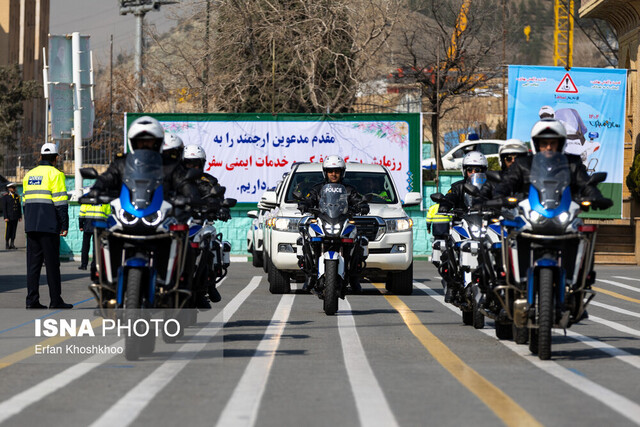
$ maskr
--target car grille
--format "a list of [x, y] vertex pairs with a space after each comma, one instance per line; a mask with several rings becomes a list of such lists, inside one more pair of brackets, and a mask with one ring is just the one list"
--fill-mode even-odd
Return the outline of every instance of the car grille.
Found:
[[375, 240], [378, 232], [379, 226], [378, 221], [374, 218], [361, 217], [359, 218], [354, 218], [357, 229], [359, 235], [365, 236], [368, 240], [373, 241]]

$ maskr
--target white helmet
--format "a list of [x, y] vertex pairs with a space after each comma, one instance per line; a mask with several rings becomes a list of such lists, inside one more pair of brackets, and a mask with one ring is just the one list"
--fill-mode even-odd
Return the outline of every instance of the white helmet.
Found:
[[206, 154], [203, 148], [199, 145], [191, 144], [184, 147], [184, 154], [183, 159], [185, 162], [190, 161], [199, 161], [202, 169], [206, 161]]
[[549, 119], [543, 119], [535, 123], [531, 131], [531, 139], [533, 143], [533, 147], [532, 147], [534, 154], [539, 152], [539, 142], [543, 139], [559, 139], [558, 148], [558, 152], [562, 153], [566, 142], [566, 129], [559, 120], [547, 118]]
[[42, 145], [40, 154], [44, 155], [53, 154], [58, 154], [58, 152], [56, 144], [50, 143], [46, 143]]
[[158, 152], [162, 152], [162, 146], [164, 139], [164, 129], [158, 120], [148, 116], [144, 116], [135, 120], [131, 125], [128, 131], [128, 151], [133, 152], [138, 148], [137, 145], [139, 141], [146, 140], [153, 140], [154, 143], [151, 149]]
[[330, 155], [324, 159], [322, 166], [323, 174], [326, 181], [327, 178], [327, 170], [333, 169], [337, 169], [341, 170], [341, 178], [343, 180], [346, 168], [346, 164], [344, 160], [340, 156], [336, 155]]
[[182, 155], [182, 153], [184, 146], [182, 139], [178, 136], [174, 134], [166, 132], [164, 137], [163, 152], [170, 150], [175, 150], [179, 149]]
[[539, 111], [539, 115], [540, 119], [549, 118], [554, 118], [555, 116], [555, 112], [553, 108], [550, 106], [546, 105], [541, 107]]
[[480, 167], [483, 173], [487, 171], [488, 167], [488, 162], [485, 156], [481, 153], [477, 151], [471, 151], [463, 157], [462, 167], [462, 171], [465, 178], [466, 178], [465, 172], [467, 168], [472, 167]]
[[528, 155], [529, 150], [525, 144], [519, 139], [511, 138], [513, 139], [508, 139], [506, 144], [501, 146], [499, 150], [499, 157], [501, 165], [503, 168], [505, 167], [504, 158], [508, 155], [524, 156]]

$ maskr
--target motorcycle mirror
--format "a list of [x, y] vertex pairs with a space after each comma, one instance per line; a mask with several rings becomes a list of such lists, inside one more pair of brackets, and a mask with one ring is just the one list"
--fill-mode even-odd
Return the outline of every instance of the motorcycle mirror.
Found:
[[607, 172], [596, 172], [591, 175], [587, 184], [588, 185], [596, 185], [606, 180], [607, 176]]
[[480, 192], [478, 188], [468, 183], [466, 183], [465, 182], [464, 187], [465, 192], [475, 197], [476, 197], [480, 196]]
[[212, 189], [210, 193], [214, 197], [221, 198], [223, 197], [226, 190], [226, 187], [216, 184]]
[[225, 198], [222, 203], [222, 207], [231, 208], [235, 206], [237, 202], [237, 200], [232, 198]]
[[497, 171], [487, 171], [486, 174], [488, 180], [496, 183], [501, 182], [502, 178], [500, 175], [501, 174]]
[[431, 200], [437, 203], [441, 203], [445, 200], [445, 196], [441, 193], [435, 193], [430, 196]]
[[92, 167], [88, 167], [90, 168], [82, 168], [80, 169], [80, 173], [83, 178], [90, 179], [96, 179], [99, 175], [96, 169]]

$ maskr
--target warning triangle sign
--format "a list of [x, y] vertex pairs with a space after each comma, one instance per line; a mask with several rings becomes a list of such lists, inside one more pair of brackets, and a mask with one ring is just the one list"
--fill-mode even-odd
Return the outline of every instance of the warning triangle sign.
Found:
[[564, 93], [578, 93], [578, 90], [576, 86], [570, 76], [567, 72], [564, 77], [562, 79], [555, 92]]

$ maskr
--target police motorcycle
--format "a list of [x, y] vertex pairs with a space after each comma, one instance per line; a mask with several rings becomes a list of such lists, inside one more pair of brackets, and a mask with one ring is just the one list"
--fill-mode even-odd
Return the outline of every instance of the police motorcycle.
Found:
[[226, 222], [229, 218], [221, 215], [221, 208], [230, 208], [236, 205], [236, 199], [228, 198], [221, 200], [225, 192], [225, 188], [216, 184], [211, 193], [204, 199], [213, 198], [207, 210], [195, 212], [193, 217], [189, 219], [189, 241], [193, 253], [191, 258], [195, 264], [193, 281], [194, 287], [205, 286], [211, 302], [219, 302], [220, 298], [215, 286], [226, 276], [230, 261], [231, 243], [223, 240], [223, 234], [217, 232], [213, 222], [218, 220]]
[[[191, 295], [191, 275], [185, 274], [189, 227], [186, 223], [190, 215], [187, 201], [181, 195], [165, 201], [163, 194], [163, 178], [162, 159], [159, 153], [148, 150], [139, 150], [127, 155], [123, 183], [119, 195], [107, 194], [80, 198], [79, 203], [94, 204], [111, 203], [112, 213], [105, 222], [94, 222], [94, 234], [96, 265], [99, 283], [92, 283], [89, 288], [96, 298], [101, 315], [106, 318], [114, 318], [129, 325], [134, 324], [139, 320], [149, 320], [152, 315], [164, 314], [165, 327], [171, 325], [172, 330], [163, 327], [162, 334], [164, 341], [171, 342], [183, 334], [185, 324], [183, 310]], [[155, 346], [155, 334], [153, 330], [149, 333], [126, 333], [124, 355], [129, 360], [136, 360], [142, 355], [153, 353]], [[82, 168], [81, 173], [84, 178], [97, 178], [98, 174], [94, 168]]]
[[[493, 268], [494, 263], [491, 251], [492, 240], [498, 240], [493, 231], [487, 227], [486, 214], [473, 208], [473, 197], [486, 181], [486, 173], [474, 173], [469, 178], [469, 182], [465, 184], [465, 209], [453, 209], [450, 214], [452, 218], [450, 232], [446, 239], [439, 239], [433, 242], [432, 261], [437, 268], [443, 280], [446, 295], [450, 295], [450, 302], [462, 311], [462, 320], [465, 325], [472, 325], [478, 329], [484, 328], [484, 310], [479, 309], [486, 299], [486, 293], [495, 276]], [[447, 203], [445, 198], [440, 192], [431, 196], [432, 200], [438, 203]]]
[[[509, 203], [517, 206], [517, 214], [513, 216], [504, 215], [501, 224], [503, 231], [501, 235], [503, 268], [506, 273], [505, 284], [496, 287], [503, 307], [513, 322], [516, 329], [528, 328], [529, 350], [543, 361], [551, 358], [551, 328], [566, 329], [581, 319], [587, 306], [595, 294], [590, 288], [595, 278], [593, 267], [594, 249], [597, 226], [584, 224], [577, 214], [589, 207], [593, 200], [581, 199], [573, 202], [570, 187], [571, 177], [566, 157], [562, 154], [546, 152], [535, 155], [532, 162], [529, 196], [520, 201], [516, 198], [509, 198]], [[588, 185], [594, 185], [606, 180], [606, 173], [598, 172], [591, 176]], [[526, 340], [515, 337], [516, 341], [524, 344]]]
[[[300, 266], [309, 278], [312, 291], [323, 301], [323, 309], [326, 315], [334, 315], [338, 309], [338, 298], [344, 299], [350, 278], [360, 276], [366, 265], [365, 260], [368, 255], [368, 241], [366, 237], [358, 235], [356, 225], [352, 218], [354, 214], [360, 213], [360, 206], [349, 208], [347, 189], [341, 184], [329, 183], [322, 186], [318, 208], [309, 208], [310, 215], [304, 215], [299, 224], [300, 237], [297, 243], [297, 253]], [[302, 200], [302, 194], [298, 190], [293, 194], [298, 200]]]

